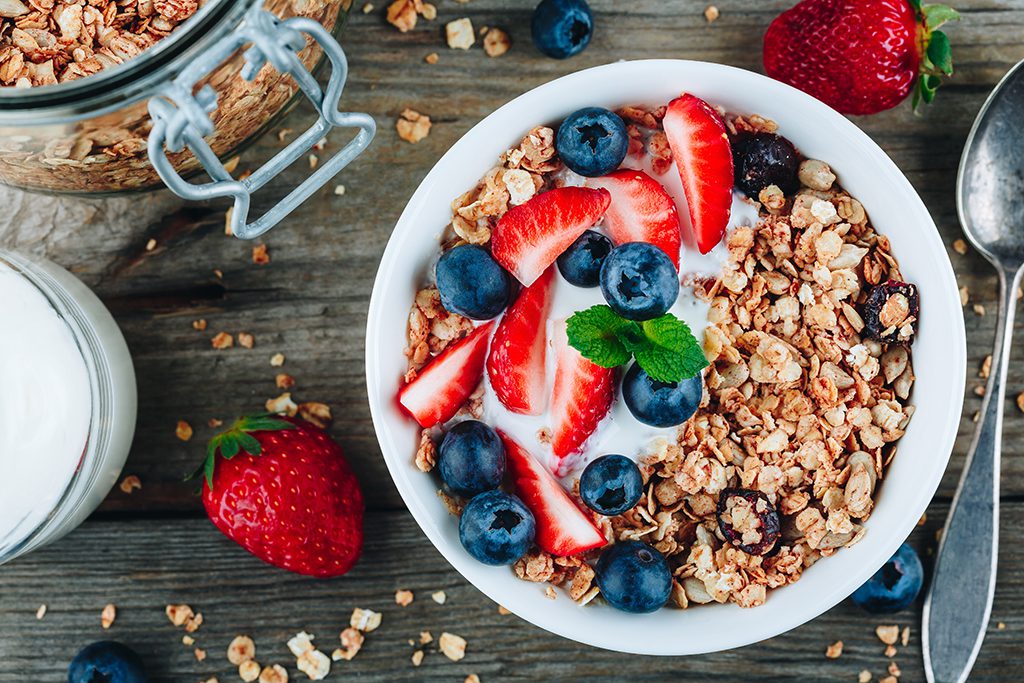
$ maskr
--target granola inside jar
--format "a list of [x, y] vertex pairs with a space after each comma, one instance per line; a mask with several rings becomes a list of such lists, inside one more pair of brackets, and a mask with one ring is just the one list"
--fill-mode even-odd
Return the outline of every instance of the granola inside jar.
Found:
[[[0, 15], [0, 182], [25, 189], [57, 193], [107, 193], [154, 188], [162, 183], [147, 151], [147, 139], [153, 126], [147, 103], [158, 91], [237, 28], [253, 3], [236, 0], [139, 0], [79, 3], [62, 0], [7, 0]], [[240, 49], [200, 82], [194, 92], [207, 85], [216, 93], [216, 108], [209, 112], [213, 133], [203, 136], [216, 156], [224, 160], [265, 131], [293, 104], [300, 88], [295, 79], [266, 62], [249, 81], [241, 76], [246, 62]], [[336, 34], [347, 16], [353, 0], [266, 0], [262, 7], [279, 18], [306, 17]], [[187, 148], [180, 152], [166, 152], [169, 162], [181, 177], [188, 178], [203, 169], [199, 161]], [[317, 68], [325, 51], [309, 36], [297, 56], [308, 71]]]

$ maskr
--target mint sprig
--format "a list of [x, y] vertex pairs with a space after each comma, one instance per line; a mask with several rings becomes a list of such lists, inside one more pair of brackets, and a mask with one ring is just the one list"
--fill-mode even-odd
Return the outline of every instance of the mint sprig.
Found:
[[673, 383], [695, 376], [707, 365], [701, 346], [686, 323], [670, 313], [644, 322], [631, 321], [618, 315], [607, 305], [598, 305], [572, 315], [567, 321], [567, 335], [569, 343], [585, 357], [601, 367], [610, 368], [626, 364], [632, 357], [649, 376], [657, 381]]

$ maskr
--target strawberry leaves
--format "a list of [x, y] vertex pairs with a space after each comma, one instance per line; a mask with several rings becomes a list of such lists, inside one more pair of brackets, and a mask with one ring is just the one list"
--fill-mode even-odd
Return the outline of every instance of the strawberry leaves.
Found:
[[585, 357], [601, 367], [610, 368], [626, 364], [632, 357], [647, 374], [657, 381], [676, 382], [695, 376], [707, 365], [701, 346], [686, 323], [669, 313], [650, 320], [638, 322], [621, 318], [607, 305], [598, 305], [572, 315], [567, 321], [567, 335], [569, 343]]
[[262, 454], [262, 444], [251, 432], [284, 430], [295, 428], [292, 423], [271, 414], [259, 414], [240, 418], [234, 422], [230, 428], [212, 438], [207, 444], [206, 456], [202, 465], [185, 479], [189, 480], [202, 473], [209, 487], [213, 489], [213, 480], [218, 452], [223, 459], [230, 460], [242, 451], [256, 457]]
[[911, 0], [912, 5], [917, 13], [922, 26], [924, 52], [921, 56], [920, 74], [915, 85], [912, 101], [912, 108], [916, 114], [920, 103], [930, 104], [933, 100], [944, 76], [951, 76], [953, 72], [952, 50], [950, 40], [944, 32], [938, 29], [947, 22], [959, 20], [960, 15], [955, 9], [939, 4], [921, 4], [919, 0]]

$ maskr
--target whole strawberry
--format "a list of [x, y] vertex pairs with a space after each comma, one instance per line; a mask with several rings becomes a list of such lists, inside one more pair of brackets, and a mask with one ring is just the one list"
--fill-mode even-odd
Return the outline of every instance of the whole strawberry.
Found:
[[356, 563], [362, 547], [364, 503], [361, 490], [340, 446], [321, 429], [302, 420], [266, 415], [239, 418], [227, 431], [209, 441], [206, 459], [201, 470], [204, 476], [202, 499], [208, 516], [218, 529], [253, 555], [274, 566], [308, 576], [329, 577], [344, 574]]
[[776, 18], [769, 27], [764, 40], [763, 59], [766, 72], [771, 77], [798, 88], [845, 114], [871, 114], [896, 106], [914, 89], [913, 106], [932, 101], [944, 75], [952, 75], [952, 61], [949, 38], [937, 27], [960, 16], [956, 11], [943, 5], [921, 5], [919, 0], [804, 0]]

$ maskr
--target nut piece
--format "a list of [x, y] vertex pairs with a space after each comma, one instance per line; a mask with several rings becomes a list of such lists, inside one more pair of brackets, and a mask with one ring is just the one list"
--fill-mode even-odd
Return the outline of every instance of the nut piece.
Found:
[[258, 681], [260, 683], [288, 683], [288, 674], [285, 668], [275, 663], [274, 665], [265, 667], [260, 674]]
[[217, 350], [224, 350], [234, 346], [234, 339], [231, 334], [222, 331], [211, 339], [211, 347]]
[[239, 665], [239, 677], [247, 683], [250, 683], [257, 680], [261, 672], [261, 667], [256, 661], [251, 659], [243, 662]]
[[461, 49], [468, 50], [475, 42], [475, 35], [471, 20], [468, 18], [462, 18], [449, 22], [446, 26], [446, 37], [449, 47], [453, 49]]
[[467, 644], [466, 640], [459, 636], [445, 632], [440, 635], [439, 646], [441, 651], [446, 657], [452, 661], [458, 661], [464, 658]]
[[897, 625], [880, 625], [875, 630], [876, 634], [880, 641], [887, 645], [894, 645], [897, 641], [901, 632]]
[[186, 622], [190, 620], [194, 617], [194, 613], [191, 607], [186, 604], [179, 604], [177, 605], [167, 605], [165, 608], [165, 613], [173, 625], [177, 627], [183, 626]]
[[324, 403], [314, 402], [305, 402], [298, 404], [297, 410], [299, 417], [304, 420], [313, 424], [322, 429], [328, 429], [333, 420], [333, 418], [330, 407]]
[[372, 610], [360, 608], [355, 608], [350, 618], [350, 626], [365, 633], [371, 632], [380, 626], [382, 619], [382, 614]]
[[414, 593], [409, 590], [398, 590], [395, 594], [395, 602], [400, 606], [405, 607], [412, 603], [414, 599]]
[[485, 34], [483, 40], [483, 47], [486, 54], [490, 57], [498, 57], [503, 55], [510, 49], [511, 43], [510, 37], [504, 30], [497, 28], [490, 28]]
[[108, 603], [103, 609], [101, 613], [101, 627], [104, 629], [109, 629], [113, 624], [116, 618], [116, 608], [114, 604]]
[[396, 123], [396, 129], [400, 138], [410, 143], [414, 144], [427, 137], [431, 129], [432, 123], [429, 117], [414, 110], [406, 108], [401, 114]]
[[838, 640], [827, 647], [825, 654], [826, 657], [830, 659], [837, 659], [842, 655], [843, 649], [843, 640]]
[[229, 645], [227, 651], [227, 657], [230, 663], [237, 666], [255, 658], [256, 654], [256, 650], [254, 640], [248, 636], [240, 635], [234, 638]]

